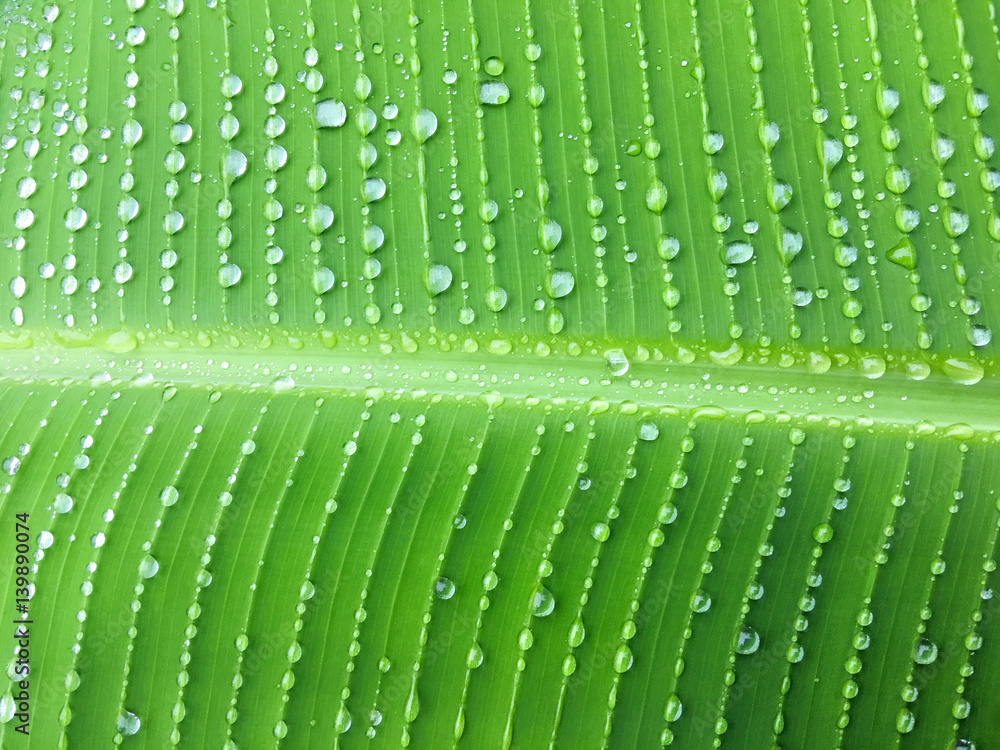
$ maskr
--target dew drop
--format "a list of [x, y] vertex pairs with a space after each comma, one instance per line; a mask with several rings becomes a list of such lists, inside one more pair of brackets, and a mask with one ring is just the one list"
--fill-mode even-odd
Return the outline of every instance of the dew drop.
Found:
[[553, 270], [548, 273], [546, 279], [546, 290], [549, 296], [554, 299], [565, 297], [571, 293], [575, 285], [575, 279], [572, 272], [564, 270]]
[[450, 287], [453, 279], [453, 275], [451, 270], [448, 266], [441, 264], [436, 264], [425, 270], [424, 277], [425, 285], [429, 293], [433, 296], [440, 294]]
[[232, 287], [240, 281], [242, 274], [242, 270], [238, 265], [231, 263], [226, 263], [219, 268], [218, 275], [219, 284], [224, 288]]
[[423, 144], [436, 132], [438, 125], [438, 120], [436, 115], [429, 109], [422, 109], [414, 114], [411, 123], [411, 130], [418, 144]]
[[532, 597], [531, 607], [533, 615], [537, 617], [544, 617], [549, 615], [553, 612], [555, 605], [555, 601], [553, 596], [549, 590], [540, 584]]
[[760, 636], [753, 628], [748, 625], [743, 625], [737, 637], [735, 649], [736, 653], [743, 655], [747, 655], [755, 653], [758, 649], [760, 644]]
[[501, 105], [510, 100], [510, 92], [508, 87], [504, 82], [490, 80], [480, 83], [478, 95], [480, 103], [487, 105]]
[[125, 711], [118, 717], [117, 726], [122, 735], [128, 736], [135, 735], [139, 730], [141, 723], [139, 718], [133, 712]]

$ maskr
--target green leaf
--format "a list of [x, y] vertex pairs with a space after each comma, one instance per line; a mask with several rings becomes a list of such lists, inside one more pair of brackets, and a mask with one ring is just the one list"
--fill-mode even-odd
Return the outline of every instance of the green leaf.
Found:
[[0, 44], [0, 460], [4, 622], [30, 621], [29, 635], [8, 641], [7, 683], [0, 683], [0, 744], [5, 748], [166, 747], [679, 748], [991, 748], [1000, 734], [1000, 615], [996, 566], [1000, 516], [1000, 218], [997, 214], [1000, 48], [994, 3], [963, 0], [937, 6], [898, 0], [784, 3], [576, 0], [562, 3], [244, 2], [6, 2]]

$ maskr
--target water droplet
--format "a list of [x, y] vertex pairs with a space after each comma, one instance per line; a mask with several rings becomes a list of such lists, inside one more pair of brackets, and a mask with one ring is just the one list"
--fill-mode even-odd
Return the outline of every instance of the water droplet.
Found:
[[137, 215], [139, 211], [139, 205], [136, 199], [131, 196], [127, 196], [120, 200], [117, 209], [117, 214], [123, 225], [130, 223]]
[[747, 655], [755, 653], [758, 649], [760, 644], [760, 636], [753, 628], [748, 625], [743, 625], [737, 637], [735, 649], [736, 653], [743, 655]]
[[239, 76], [233, 73], [227, 73], [222, 77], [220, 89], [224, 97], [229, 98], [233, 98], [241, 92], [242, 88], [242, 81]]
[[682, 703], [676, 693], [671, 693], [666, 702], [664, 713], [664, 719], [668, 722], [674, 722], [678, 720], [682, 714], [683, 707]]
[[362, 235], [362, 248], [368, 255], [381, 248], [384, 243], [384, 232], [378, 225], [372, 225], [365, 228]]
[[784, 231], [781, 237], [780, 251], [783, 262], [787, 265], [800, 253], [803, 247], [803, 238], [801, 234], [796, 232]]
[[813, 535], [816, 541], [822, 544], [830, 541], [833, 537], [834, 532], [829, 523], [824, 523], [817, 526], [813, 531]]
[[659, 429], [656, 424], [649, 422], [645, 422], [640, 425], [639, 434], [640, 439], [647, 441], [655, 441], [659, 434]]
[[318, 204], [310, 210], [307, 222], [307, 227], [312, 234], [318, 236], [328, 229], [334, 222], [335, 216], [332, 208], [325, 204]]
[[498, 57], [492, 56], [485, 60], [484, 67], [485, 71], [491, 76], [498, 76], [502, 74], [505, 67], [504, 61]]
[[690, 606], [693, 612], [698, 613], [703, 613], [710, 609], [712, 601], [710, 596], [703, 589], [698, 589], [691, 597], [690, 602]]
[[117, 726], [122, 735], [128, 736], [135, 735], [139, 730], [141, 723], [139, 718], [133, 712], [125, 711], [119, 717], [117, 721]]
[[342, 703], [335, 718], [334, 729], [336, 733], [341, 734], [345, 733], [350, 729], [352, 722], [352, 716], [345, 704]]
[[739, 241], [730, 243], [724, 247], [721, 254], [723, 262], [730, 265], [742, 264], [750, 260], [754, 254], [754, 248], [748, 243]]
[[242, 274], [241, 268], [237, 265], [232, 263], [226, 263], [219, 268], [218, 273], [219, 284], [224, 288], [232, 287], [240, 281]]
[[38, 549], [48, 549], [54, 543], [54, 538], [51, 532], [47, 530], [43, 530], [38, 534], [37, 541], [37, 545]]
[[184, 217], [180, 212], [173, 210], [166, 213], [164, 216], [162, 225], [165, 232], [169, 235], [173, 235], [180, 231], [184, 225]]
[[980, 347], [988, 345], [992, 339], [992, 333], [989, 327], [979, 324], [972, 325], [968, 332], [968, 338], [971, 344], [976, 347]]
[[271, 82], [265, 87], [264, 94], [265, 101], [271, 105], [275, 105], [283, 101], [285, 94], [285, 87], [279, 82]]
[[533, 596], [531, 604], [532, 613], [537, 617], [544, 617], [549, 615], [553, 612], [555, 605], [554, 597], [548, 589], [539, 584], [537, 589]]
[[540, 84], [534, 83], [529, 86], [526, 96], [530, 106], [533, 108], [539, 108], [544, 101], [545, 97], [545, 88]]
[[562, 227], [554, 220], [544, 217], [540, 221], [538, 235], [540, 244], [543, 251], [550, 254], [558, 246], [562, 238]]
[[453, 275], [451, 270], [448, 266], [441, 264], [436, 264], [427, 269], [424, 274], [425, 285], [429, 293], [433, 296], [440, 294], [450, 287], [453, 279]]
[[362, 195], [365, 201], [369, 203], [380, 200], [386, 195], [386, 183], [380, 178], [370, 178], [365, 180], [362, 186]]
[[667, 205], [668, 195], [666, 186], [659, 179], [654, 179], [652, 183], [646, 192], [645, 198], [647, 209], [660, 216]]
[[317, 295], [323, 294], [333, 288], [335, 281], [335, 277], [333, 271], [327, 267], [321, 266], [314, 271], [312, 284], [314, 291]]
[[885, 180], [886, 187], [895, 194], [902, 194], [910, 187], [911, 181], [910, 172], [906, 169], [892, 164], [886, 171]]
[[437, 116], [430, 110], [426, 109], [422, 109], [414, 114], [411, 123], [411, 130], [418, 144], [423, 144], [436, 132], [438, 125]]
[[899, 733], [904, 734], [912, 731], [915, 725], [915, 718], [912, 712], [906, 708], [901, 708], [897, 715], [896, 722], [896, 728]]
[[723, 135], [717, 132], [708, 132], [703, 137], [703, 149], [709, 156], [719, 152], [725, 143]]
[[445, 577], [439, 577], [435, 584], [435, 595], [440, 599], [447, 600], [453, 597], [456, 591], [456, 586], [451, 580]]
[[34, 214], [32, 210], [27, 208], [17, 209], [15, 213], [15, 221], [14, 219], [15, 228], [21, 230], [29, 228], [34, 223]]
[[473, 643], [469, 650], [466, 661], [466, 664], [469, 669], [474, 669], [480, 666], [483, 662], [483, 652], [478, 643]]
[[878, 92], [877, 99], [877, 105], [880, 113], [884, 119], [887, 119], [893, 114], [900, 104], [900, 94], [894, 89], [887, 86], [882, 86]]
[[499, 286], [493, 285], [487, 289], [486, 296], [486, 303], [488, 308], [494, 312], [498, 312], [506, 306], [508, 300], [508, 296], [506, 290]]
[[629, 670], [634, 662], [633, 655], [629, 647], [626, 643], [621, 643], [616, 649], [613, 660], [613, 668], [615, 672], [620, 674]]
[[232, 140], [238, 134], [240, 126], [239, 120], [230, 112], [226, 112], [219, 121], [218, 126], [221, 137], [227, 142]]
[[130, 148], [135, 146], [141, 138], [143, 131], [140, 123], [133, 119], [129, 119], [124, 124], [122, 130], [122, 142], [125, 147]]
[[36, 181], [30, 177], [25, 177], [20, 180], [18, 184], [17, 193], [20, 198], [25, 199], [33, 195], [36, 189]]
[[238, 150], [232, 148], [223, 159], [222, 170], [222, 174], [223, 178], [227, 184], [231, 184], [237, 179], [244, 175], [246, 171], [248, 162], [245, 154]]
[[86, 225], [87, 219], [87, 212], [82, 208], [78, 206], [73, 206], [65, 213], [65, 226], [71, 231], [78, 231]]
[[616, 376], [620, 376], [626, 374], [629, 368], [629, 361], [623, 350], [618, 349], [609, 350], [604, 353], [605, 360], [611, 373]]
[[548, 273], [546, 279], [546, 290], [549, 296], [554, 299], [565, 297], [571, 293], [575, 285], [575, 279], [573, 275], [570, 271], [562, 270], [553, 270]]
[[168, 485], [160, 492], [160, 501], [163, 505], [168, 507], [173, 505], [179, 500], [179, 493], [176, 487], [172, 485]]
[[490, 80], [480, 83], [478, 95], [480, 103], [487, 105], [501, 105], [510, 100], [510, 92], [508, 87], [504, 82]]
[[73, 508], [73, 500], [68, 494], [60, 493], [56, 495], [53, 504], [53, 508], [56, 513], [67, 513]]
[[610, 528], [607, 523], [599, 522], [593, 525], [591, 529], [591, 534], [593, 538], [599, 542], [607, 541], [610, 535]]
[[139, 565], [139, 573], [141, 577], [146, 579], [151, 578], [158, 572], [159, 566], [158, 562], [152, 555], [146, 555], [141, 561]]
[[886, 253], [886, 257], [891, 261], [911, 271], [916, 269], [917, 263], [917, 258], [916, 249], [912, 241], [909, 237], [904, 237]]

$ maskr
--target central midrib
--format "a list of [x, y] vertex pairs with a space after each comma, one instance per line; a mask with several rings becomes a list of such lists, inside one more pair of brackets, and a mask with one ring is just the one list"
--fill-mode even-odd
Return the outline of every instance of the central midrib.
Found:
[[147, 342], [126, 353], [113, 353], [94, 346], [65, 347], [56, 345], [0, 350], [0, 374], [7, 379], [131, 383], [140, 388], [172, 384], [223, 388], [269, 388], [277, 391], [368, 392], [376, 396], [399, 393], [415, 398], [445, 397], [481, 399], [494, 406], [504, 401], [585, 404], [590, 411], [668, 409], [742, 415], [755, 411], [785, 419], [836, 419], [910, 426], [926, 423], [940, 429], [965, 424], [975, 432], [1000, 433], [1000, 380], [988, 376], [974, 385], [962, 385], [936, 373], [921, 381], [892, 370], [871, 380], [850, 365], [835, 366], [823, 374], [769, 364], [686, 363], [664, 359], [632, 362], [624, 375], [613, 376], [604, 357], [593, 353], [537, 355], [533, 354], [444, 351], [425, 346], [413, 353], [394, 350], [385, 354], [377, 341], [369, 344], [341, 343], [330, 349], [311, 343], [298, 350], [275, 344], [267, 348], [168, 346]]

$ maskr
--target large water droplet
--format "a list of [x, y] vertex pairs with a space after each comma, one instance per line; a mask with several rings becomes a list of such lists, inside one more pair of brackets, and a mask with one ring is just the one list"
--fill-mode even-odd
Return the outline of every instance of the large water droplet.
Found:
[[418, 144], [423, 144], [436, 132], [438, 125], [438, 121], [437, 117], [431, 110], [425, 109], [421, 109], [413, 115], [411, 126], [411, 130]]
[[449, 288], [452, 282], [453, 276], [451, 269], [447, 266], [442, 264], [436, 264], [427, 269], [424, 275], [426, 288], [431, 295], [435, 296], [443, 292]]
[[536, 617], [544, 617], [549, 615], [553, 612], [555, 605], [554, 597], [548, 589], [539, 584], [538, 588], [533, 596], [531, 604], [532, 612]]
[[453, 597], [456, 591], [456, 586], [451, 580], [445, 577], [439, 577], [435, 584], [435, 595], [441, 599], [447, 600]]
[[362, 186], [362, 194], [365, 201], [369, 203], [380, 200], [386, 195], [386, 183], [380, 178], [370, 178], [365, 180]]
[[133, 712], [125, 711], [118, 717], [117, 726], [122, 735], [128, 736], [135, 735], [139, 730], [141, 723], [139, 718]]
[[548, 273], [546, 280], [546, 290], [551, 298], [561, 298], [570, 294], [575, 286], [575, 279], [572, 272], [564, 270], [553, 270]]
[[479, 102], [486, 105], [500, 105], [506, 103], [510, 98], [510, 92], [508, 87], [504, 82], [500, 81], [489, 80], [480, 84], [479, 91]]
[[318, 204], [311, 209], [307, 222], [307, 227], [313, 235], [319, 235], [328, 229], [333, 223], [335, 216], [332, 208], [324, 204]]
[[760, 643], [760, 636], [753, 628], [748, 625], [743, 625], [737, 637], [735, 649], [736, 653], [743, 655], [752, 654], [758, 650]]
[[604, 353], [605, 360], [609, 369], [613, 375], [620, 376], [626, 374], [629, 368], [629, 361], [624, 351], [620, 349], [609, 350]]
[[143, 131], [140, 123], [133, 119], [129, 119], [123, 126], [122, 131], [122, 143], [128, 148], [134, 147], [138, 142], [142, 136]]
[[562, 238], [562, 229], [558, 222], [544, 216], [539, 222], [539, 228], [538, 232], [539, 242], [543, 251], [550, 254], [558, 246]]
[[248, 162], [245, 154], [238, 150], [232, 149], [226, 155], [223, 160], [222, 169], [222, 176], [226, 183], [230, 184], [245, 174]]
[[723, 262], [727, 264], [733, 265], [745, 263], [751, 259], [754, 254], [754, 248], [748, 243], [739, 241], [730, 243], [724, 247], [721, 254]]
[[909, 237], [903, 237], [897, 244], [887, 251], [886, 256], [889, 260], [911, 271], [916, 269], [917, 263], [917, 256], [916, 249], [912, 241]]
[[153, 577], [158, 572], [159, 566], [158, 562], [152, 555], [146, 555], [141, 561], [139, 567], [139, 573], [141, 577], [147, 579]]
[[667, 187], [659, 179], [655, 179], [647, 190], [645, 198], [647, 208], [655, 214], [660, 215], [666, 207], [668, 199]]
[[321, 266], [314, 271], [312, 284], [314, 290], [317, 295], [323, 294], [330, 290], [334, 285], [335, 281], [335, 276], [332, 270], [325, 266]]
[[221, 286], [225, 288], [232, 287], [240, 281], [242, 274], [241, 268], [237, 265], [232, 263], [226, 263], [219, 268], [218, 275], [218, 279]]
[[690, 602], [690, 606], [693, 612], [698, 613], [705, 613], [711, 606], [712, 601], [708, 593], [701, 589], [698, 589], [691, 597]]
[[73, 206], [65, 213], [65, 226], [71, 231], [78, 231], [86, 225], [87, 219], [87, 212], [82, 208], [78, 206]]

